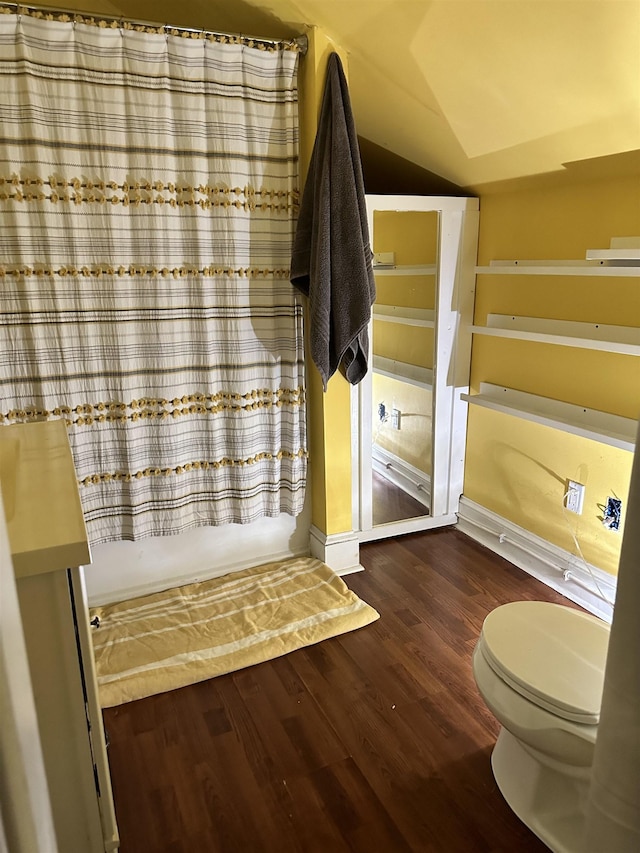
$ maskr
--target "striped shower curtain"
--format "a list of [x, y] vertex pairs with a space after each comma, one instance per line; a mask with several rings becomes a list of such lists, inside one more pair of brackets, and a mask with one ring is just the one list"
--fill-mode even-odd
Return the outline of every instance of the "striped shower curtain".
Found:
[[66, 419], [91, 543], [174, 534], [196, 526], [251, 522], [260, 517], [301, 512], [306, 478], [306, 449], [301, 307], [288, 278], [297, 190], [297, 46], [185, 33], [0, 8], [0, 151], [0, 425], [54, 418]]

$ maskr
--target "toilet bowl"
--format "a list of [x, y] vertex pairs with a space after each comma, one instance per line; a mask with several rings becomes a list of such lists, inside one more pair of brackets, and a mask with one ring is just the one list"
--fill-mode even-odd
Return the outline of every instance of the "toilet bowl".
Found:
[[565, 606], [546, 602], [520, 601], [499, 606], [487, 616], [473, 654], [473, 672], [479, 692], [502, 727], [492, 754], [493, 773], [501, 793], [514, 812], [550, 849], [559, 853], [578, 853], [582, 845], [585, 806], [597, 734], [610, 627], [594, 616]]

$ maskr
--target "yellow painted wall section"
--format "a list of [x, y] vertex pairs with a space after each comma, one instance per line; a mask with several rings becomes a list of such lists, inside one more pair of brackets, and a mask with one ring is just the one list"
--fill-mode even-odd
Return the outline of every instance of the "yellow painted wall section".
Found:
[[433, 368], [433, 357], [434, 333], [432, 328], [423, 328], [415, 326], [402, 325], [379, 321], [373, 321], [373, 343], [375, 355], [422, 367]]
[[394, 305], [400, 307], [412, 307], [433, 309], [435, 302], [435, 276], [429, 275], [377, 275], [376, 279], [377, 303], [383, 305]]
[[374, 211], [374, 219], [373, 252], [394, 252], [396, 265], [432, 264], [436, 262], [438, 239], [438, 213], [421, 211]]
[[[432, 394], [430, 390], [419, 388], [386, 376], [374, 375], [373, 380], [372, 433], [373, 442], [429, 476], [432, 469]], [[401, 427], [399, 431], [392, 428], [390, 415], [392, 408], [397, 408], [401, 413]], [[378, 406], [380, 402], [384, 404], [388, 418], [381, 422], [378, 413]]]
[[[312, 504], [311, 521], [318, 529], [327, 535], [350, 531], [352, 527], [352, 503], [351, 494], [352, 468], [351, 447], [350, 386], [339, 371], [332, 377], [324, 393], [318, 369], [309, 361], [308, 372], [308, 400], [310, 475]], [[345, 55], [322, 31], [314, 27], [307, 30], [308, 50], [300, 65], [299, 83], [300, 93], [300, 187], [304, 185], [315, 138], [319, 111], [322, 99], [327, 64], [330, 54], [335, 51], [340, 55], [346, 75], [347, 64]]]
[[[511, 521], [611, 574], [616, 574], [622, 535], [608, 530], [602, 525], [602, 507], [608, 496], [623, 498], [622, 527], [626, 520], [625, 508], [633, 454], [507, 415], [470, 407], [464, 495]], [[618, 179], [577, 185], [481, 196], [479, 263], [485, 265], [493, 259], [584, 259], [587, 249], [608, 248], [612, 237], [640, 235], [640, 196], [636, 181]], [[640, 418], [640, 357], [559, 346], [476, 336], [473, 344], [471, 382], [473, 392], [484, 381], [632, 418]], [[637, 279], [593, 277], [480, 275], [477, 282], [475, 320], [483, 325], [489, 312], [640, 327], [640, 287]], [[568, 478], [586, 485], [583, 515], [578, 516], [562, 508]]]

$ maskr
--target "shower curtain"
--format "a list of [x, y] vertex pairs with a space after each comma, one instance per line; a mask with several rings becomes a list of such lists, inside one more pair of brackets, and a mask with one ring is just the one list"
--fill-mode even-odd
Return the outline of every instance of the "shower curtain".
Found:
[[297, 46], [199, 34], [3, 8], [0, 17], [0, 411], [0, 424], [55, 418], [66, 419], [91, 543], [177, 533], [196, 526], [251, 522], [259, 517], [301, 512], [307, 476], [301, 306], [288, 278], [297, 192]]

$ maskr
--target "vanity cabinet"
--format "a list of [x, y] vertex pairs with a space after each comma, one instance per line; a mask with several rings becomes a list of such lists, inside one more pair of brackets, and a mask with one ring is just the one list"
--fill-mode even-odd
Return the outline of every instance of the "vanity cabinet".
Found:
[[52, 813], [59, 853], [106, 853], [119, 847], [103, 725], [95, 675], [83, 569], [91, 561], [74, 467], [64, 421], [50, 421], [0, 427], [0, 479], [8, 535]]

